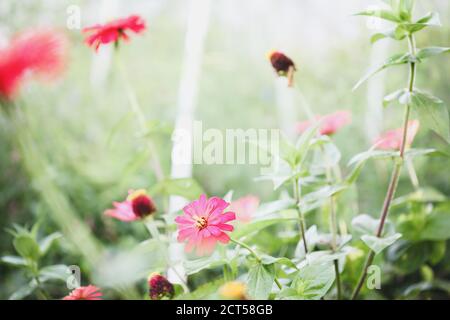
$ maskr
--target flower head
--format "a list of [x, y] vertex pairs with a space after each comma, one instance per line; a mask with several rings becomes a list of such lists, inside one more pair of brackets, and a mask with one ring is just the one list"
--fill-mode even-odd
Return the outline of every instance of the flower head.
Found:
[[181, 242], [187, 240], [186, 251], [191, 252], [195, 246], [198, 255], [210, 254], [214, 249], [217, 242], [227, 243], [231, 240], [225, 231], [233, 231], [233, 226], [225, 223], [236, 219], [235, 212], [223, 212], [230, 204], [218, 197], [212, 197], [207, 199], [206, 195], [201, 195], [199, 199], [192, 202], [183, 208], [184, 215], [176, 217], [175, 221], [178, 225], [178, 241]]
[[85, 286], [79, 287], [73, 290], [70, 294], [63, 298], [63, 300], [102, 300], [102, 293], [100, 292], [100, 288], [97, 287], [92, 285], [88, 285], [90, 286]]
[[114, 209], [109, 209], [104, 212], [105, 215], [127, 222], [138, 220], [150, 215], [156, 211], [156, 207], [153, 202], [153, 201], [147, 194], [145, 190], [141, 189], [136, 191], [130, 190], [128, 196], [126, 200], [122, 202], [113, 202]]
[[[337, 111], [337, 112], [323, 116], [316, 116], [316, 121], [320, 122], [319, 127], [319, 133], [322, 135], [331, 135], [337, 132], [341, 128], [351, 123], [351, 113], [348, 111]], [[309, 128], [314, 125], [314, 121], [304, 121], [300, 122], [296, 125], [296, 129], [298, 133], [302, 133]]]
[[90, 27], [84, 28], [82, 32], [90, 34], [84, 39], [88, 46], [93, 47], [97, 51], [101, 44], [105, 44], [114, 43], [118, 43], [121, 38], [126, 41], [130, 38], [126, 32], [131, 31], [137, 34], [143, 32], [146, 28], [146, 24], [142, 17], [135, 15], [128, 16], [130, 17], [116, 19], [110, 22], [103, 25], [98, 24]]
[[48, 78], [51, 78], [59, 74], [64, 69], [66, 58], [66, 38], [61, 34], [52, 30], [37, 30], [23, 33], [11, 41], [10, 45], [3, 49], [0, 49], [0, 97], [10, 101], [16, 94], [25, 76], [32, 75]]
[[278, 51], [273, 50], [267, 53], [267, 57], [271, 63], [276, 72], [279, 76], [284, 76], [288, 78], [288, 85], [292, 87], [293, 79], [293, 74], [295, 70], [296, 72], [296, 67], [293, 61], [288, 57], [284, 54]]
[[[376, 139], [375, 143], [378, 149], [387, 150], [400, 150], [403, 139], [403, 128], [400, 128], [392, 130], [387, 131]], [[418, 120], [413, 120], [408, 122], [407, 128], [407, 132], [406, 145], [409, 146], [412, 144], [413, 140], [419, 129], [420, 124]]]
[[246, 285], [243, 283], [239, 281], [231, 281], [226, 283], [219, 289], [219, 293], [223, 298], [233, 300], [247, 300], [246, 289], [247, 291]]
[[236, 214], [236, 219], [242, 222], [246, 223], [250, 221], [254, 213], [255, 213], [259, 206], [260, 201], [258, 197], [253, 195], [248, 195], [243, 197], [231, 202], [231, 203], [228, 209]]
[[160, 300], [163, 298], [167, 298], [172, 299], [174, 295], [174, 288], [172, 284], [163, 276], [157, 273], [153, 273], [148, 276], [149, 295], [152, 300]]

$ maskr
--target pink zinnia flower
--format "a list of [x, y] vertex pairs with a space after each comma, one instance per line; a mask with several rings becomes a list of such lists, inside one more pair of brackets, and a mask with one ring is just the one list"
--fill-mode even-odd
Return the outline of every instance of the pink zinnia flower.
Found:
[[74, 289], [70, 294], [63, 298], [63, 300], [102, 300], [102, 293], [100, 292], [100, 288], [97, 287], [92, 285], [88, 285], [90, 286], [84, 286]]
[[[316, 116], [316, 121], [320, 122], [319, 127], [319, 133], [322, 135], [331, 135], [337, 132], [341, 128], [351, 123], [351, 113], [348, 111], [340, 111], [324, 116]], [[313, 121], [304, 121], [298, 123], [296, 127], [297, 133], [302, 133], [315, 124]]]
[[[378, 138], [376, 139], [375, 143], [378, 149], [387, 150], [400, 150], [403, 138], [403, 128], [396, 129], [387, 131]], [[412, 144], [413, 140], [419, 129], [420, 124], [418, 120], [413, 120], [408, 122], [407, 135], [406, 142], [406, 146], [410, 146]]]
[[53, 30], [39, 30], [35, 31], [29, 31], [22, 34], [13, 40], [8, 47], [0, 50], [0, 96], [7, 100], [11, 100], [16, 94], [25, 76], [32, 75], [49, 78], [51, 78], [59, 74], [64, 69], [66, 58], [66, 38], [61, 34]]
[[228, 209], [236, 214], [236, 219], [244, 223], [246, 223], [250, 221], [254, 213], [258, 209], [260, 201], [258, 197], [253, 195], [248, 195], [243, 197], [231, 202], [231, 203]]
[[199, 199], [192, 202], [183, 208], [184, 215], [176, 217], [175, 221], [178, 225], [178, 242], [188, 241], [184, 250], [191, 252], [195, 246], [198, 255], [210, 254], [214, 249], [217, 241], [227, 244], [231, 239], [224, 231], [233, 231], [233, 226], [225, 223], [236, 219], [235, 212], [223, 212], [230, 204], [219, 197], [212, 197], [208, 200], [206, 195], [201, 195]]
[[126, 200], [122, 202], [113, 202], [114, 209], [109, 209], [104, 212], [105, 215], [115, 218], [122, 221], [129, 222], [141, 219], [155, 212], [156, 208], [154, 204], [152, 199], [148, 196], [145, 190], [141, 189], [136, 191], [130, 190], [128, 196]]
[[131, 15], [130, 17], [117, 19], [103, 25], [98, 24], [90, 27], [84, 28], [83, 31], [85, 33], [90, 33], [85, 40], [88, 46], [94, 47], [96, 52], [101, 44], [117, 43], [121, 39], [127, 41], [129, 37], [126, 32], [131, 31], [137, 34], [141, 33], [146, 29], [146, 25], [144, 19], [137, 15]]

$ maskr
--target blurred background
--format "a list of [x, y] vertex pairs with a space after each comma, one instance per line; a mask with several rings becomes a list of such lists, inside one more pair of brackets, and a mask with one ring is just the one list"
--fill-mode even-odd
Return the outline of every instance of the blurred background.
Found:
[[[77, 0], [1, 0], [0, 5], [0, 47], [17, 33], [38, 26], [51, 26], [61, 30], [70, 38], [70, 55], [66, 71], [56, 84], [46, 86], [30, 81], [23, 90], [19, 101], [30, 120], [30, 128], [36, 148], [47, 158], [50, 165], [43, 174], [59, 188], [75, 213], [102, 243], [126, 247], [145, 235], [144, 227], [119, 224], [103, 217], [102, 213], [113, 201], [122, 199], [129, 188], [151, 187], [155, 180], [148, 163], [149, 155], [142, 138], [136, 135], [137, 124], [131, 113], [122, 83], [116, 73], [112, 48], [103, 48], [96, 54], [84, 44], [81, 30], [67, 21], [79, 8], [81, 28], [116, 17], [138, 14], [146, 18], [148, 30], [143, 34], [135, 36], [121, 48], [122, 60], [126, 67], [132, 85], [148, 119], [160, 121], [167, 131], [161, 130], [154, 136], [165, 173], [170, 174], [170, 128], [174, 127], [180, 112], [188, 111], [193, 119], [202, 121], [204, 128], [281, 128], [288, 132], [297, 121], [306, 120], [305, 102], [319, 115], [341, 110], [351, 110], [353, 123], [338, 132], [334, 138], [342, 153], [341, 166], [344, 173], [348, 171], [346, 164], [352, 156], [367, 149], [382, 131], [400, 127], [403, 110], [397, 104], [383, 110], [382, 99], [386, 94], [405, 86], [408, 70], [404, 66], [381, 73], [353, 93], [351, 88], [370, 66], [379, 64], [392, 54], [406, 50], [406, 44], [384, 39], [371, 46], [370, 37], [376, 27], [365, 18], [351, 15], [377, 3], [373, 0], [263, 0], [215, 0], [211, 1], [151, 0]], [[35, 183], [24, 171], [4, 118], [0, 119], [0, 254], [12, 253], [11, 236], [3, 230], [13, 223], [30, 225], [37, 220], [43, 220], [43, 233], [58, 229], [36, 189]], [[264, 201], [278, 199], [279, 191], [274, 192], [271, 183], [255, 183], [254, 178], [259, 175], [259, 167], [248, 165], [194, 165], [193, 174], [209, 195], [222, 196], [233, 189], [236, 197], [254, 193]], [[357, 183], [357, 213], [378, 214], [385, 192], [391, 168], [389, 162], [368, 163]], [[450, 42], [450, 2], [446, 0], [418, 0], [416, 8], [416, 18], [430, 11], [439, 11], [443, 27], [428, 29], [418, 35], [417, 46], [448, 46]], [[450, 100], [450, 64], [446, 56], [440, 56], [418, 68], [417, 87], [432, 92], [448, 104]], [[420, 183], [450, 197], [449, 157], [419, 158], [414, 162]], [[298, 71], [295, 76], [296, 94], [286, 98], [265, 55], [272, 49], [281, 50], [295, 61]], [[0, 298], [7, 298], [21, 280], [9, 267], [0, 264]], [[79, 264], [79, 258], [69, 243], [61, 242], [63, 249], [48, 258], [66, 264]], [[442, 141], [432, 133], [421, 129], [414, 143], [416, 147], [442, 148]], [[397, 195], [409, 193], [412, 189], [409, 178], [403, 175]]]

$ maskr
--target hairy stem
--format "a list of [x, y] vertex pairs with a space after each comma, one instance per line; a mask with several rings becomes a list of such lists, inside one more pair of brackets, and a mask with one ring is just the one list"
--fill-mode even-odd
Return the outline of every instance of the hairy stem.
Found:
[[[404, 154], [407, 142], [408, 124], [410, 113], [410, 105], [406, 103], [403, 123], [402, 142], [400, 148], [400, 159], [396, 160], [387, 192], [382, 208], [380, 222], [377, 229], [376, 236], [381, 237], [388, 213], [390, 208], [391, 202], [395, 194], [401, 170], [404, 160]], [[356, 299], [365, 281], [367, 274], [367, 270], [373, 261], [375, 253], [372, 249], [369, 253], [358, 283], [352, 295], [352, 299]], [[410, 69], [408, 83], [408, 89], [411, 94], [413, 92], [416, 75], [416, 66], [415, 62], [409, 62]], [[410, 35], [408, 37], [408, 43], [410, 54], [414, 56], [416, 52], [414, 36]]]

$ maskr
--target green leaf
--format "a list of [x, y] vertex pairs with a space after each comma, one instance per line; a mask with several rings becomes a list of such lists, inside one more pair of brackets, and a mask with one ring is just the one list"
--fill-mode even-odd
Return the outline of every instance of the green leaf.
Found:
[[377, 254], [378, 254], [382, 251], [387, 247], [391, 245], [402, 236], [400, 233], [396, 233], [392, 235], [387, 237], [381, 238], [375, 236], [369, 235], [363, 235], [361, 238], [364, 243], [373, 251]]
[[418, 60], [409, 53], [406, 53], [402, 54], [397, 54], [393, 56], [388, 59], [380, 66], [372, 69], [367, 72], [356, 84], [353, 88], [353, 92], [355, 90], [362, 84], [370, 78], [379, 72], [387, 68], [394, 66], [405, 64], [411, 62], [415, 62]]
[[175, 195], [183, 197], [189, 200], [194, 200], [198, 198], [201, 194], [205, 193], [202, 187], [198, 184], [196, 180], [191, 178], [181, 178], [177, 179], [166, 179], [156, 184], [150, 191], [151, 195], [160, 192], [169, 195]]
[[228, 263], [228, 261], [220, 256], [217, 252], [212, 255], [207, 257], [203, 257], [198, 259], [192, 260], [188, 260], [184, 261], [183, 265], [184, 265], [186, 272], [187, 275], [191, 275], [199, 272], [205, 269], [211, 269]]
[[314, 300], [318, 300], [324, 296], [329, 290], [333, 284], [335, 277], [334, 267], [332, 263], [311, 263], [300, 269], [290, 287], [295, 290], [295, 294], [294, 299]]
[[404, 39], [407, 35], [407, 33], [405, 29], [404, 29], [402, 25], [398, 25], [396, 26], [388, 29], [384, 31], [373, 34], [370, 41], [373, 44], [378, 41], [385, 38], [390, 38], [399, 41]]
[[450, 239], [450, 212], [448, 206], [443, 206], [442, 208], [438, 208], [429, 215], [426, 220], [426, 224], [421, 234], [421, 240], [432, 240], [437, 241]]
[[175, 300], [203, 300], [208, 299], [214, 296], [222, 285], [223, 285], [224, 281], [223, 279], [220, 279], [215, 281], [209, 282], [199, 287], [193, 291], [188, 293], [182, 294], [176, 297]]
[[9, 298], [9, 300], [20, 300], [28, 296], [33, 293], [37, 286], [31, 283], [29, 284], [24, 285], [14, 292]]
[[7, 264], [15, 266], [27, 266], [27, 264], [26, 260], [21, 257], [17, 256], [5, 256], [1, 257], [0, 261]]
[[421, 49], [417, 52], [416, 56], [419, 60], [423, 60], [431, 57], [450, 52], [450, 48], [448, 47], [427, 47]]
[[30, 234], [27, 234], [23, 233], [16, 236], [13, 241], [13, 244], [16, 250], [23, 258], [28, 259], [35, 261], [39, 260], [40, 254], [40, 250], [38, 245], [35, 240], [35, 239], [32, 238]]
[[425, 187], [426, 188], [421, 188], [411, 193], [401, 197], [397, 198], [392, 202], [392, 206], [398, 206], [408, 204], [412, 202], [426, 203], [435, 202], [443, 202], [447, 200], [446, 196], [439, 191], [433, 188]]
[[[353, 218], [351, 222], [352, 227], [355, 232], [364, 235], [373, 235], [377, 232], [380, 221], [379, 219], [376, 219], [371, 216], [367, 214], [360, 214]], [[389, 221], [385, 221], [384, 230], [382, 236], [391, 235], [394, 233], [394, 228], [393, 224]]]
[[244, 237], [252, 235], [252, 234], [260, 231], [263, 229], [278, 223], [286, 222], [291, 221], [296, 221], [298, 218], [296, 210], [287, 210], [273, 214], [267, 215], [259, 219], [253, 220], [249, 223], [245, 224], [240, 224], [233, 233], [233, 237], [238, 239]]
[[441, 26], [441, 23], [439, 18], [439, 14], [435, 12], [430, 12], [425, 16], [417, 20], [416, 22], [412, 23], [402, 23], [401, 26], [408, 34], [412, 34], [430, 26]]
[[264, 265], [269, 265], [278, 264], [285, 265], [291, 268], [297, 269], [297, 268], [296, 264], [286, 257], [274, 257], [267, 255], [262, 255], [261, 258], [261, 263]]
[[411, 99], [411, 106], [414, 111], [418, 114], [421, 124], [430, 129], [434, 131], [448, 142], [450, 142], [449, 117], [447, 108], [443, 102], [443, 101], [427, 93], [416, 90], [414, 90]]
[[300, 204], [300, 208], [304, 214], [317, 208], [322, 205], [324, 201], [337, 194], [347, 189], [349, 185], [345, 184], [337, 184], [335, 185], [326, 185], [317, 190], [304, 195]]
[[47, 236], [43, 239], [39, 241], [39, 246], [41, 255], [45, 255], [53, 243], [55, 241], [61, 238], [62, 238], [62, 234], [60, 232], [56, 232]]
[[251, 298], [258, 300], [264, 300], [268, 298], [273, 286], [274, 278], [274, 269], [273, 265], [258, 264], [249, 270], [248, 279], [248, 293]]
[[39, 274], [39, 278], [40, 282], [45, 282], [49, 280], [58, 280], [65, 281], [68, 277], [68, 271], [67, 273], [68, 268], [66, 265], [58, 264], [60, 265], [55, 265], [47, 266], [45, 267], [40, 269]]
[[394, 22], [401, 22], [400, 18], [392, 11], [391, 10], [379, 9], [369, 9], [355, 14], [353, 15], [362, 16], [367, 16], [374, 17]]

